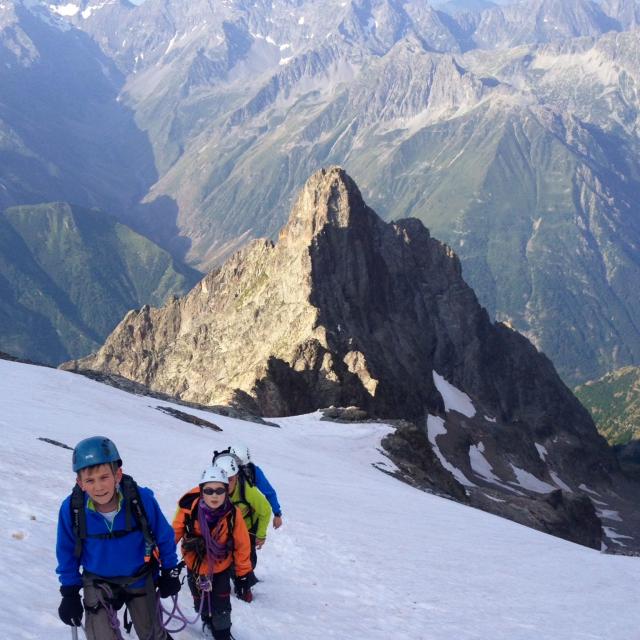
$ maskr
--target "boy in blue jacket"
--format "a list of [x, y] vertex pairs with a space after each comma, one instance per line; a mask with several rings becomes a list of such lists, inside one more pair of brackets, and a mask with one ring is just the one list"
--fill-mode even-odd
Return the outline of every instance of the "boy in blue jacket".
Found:
[[278, 529], [282, 524], [282, 512], [276, 492], [259, 466], [255, 465], [251, 460], [249, 448], [246, 445], [239, 443], [229, 446], [229, 452], [235, 456], [238, 460], [245, 477], [249, 481], [251, 485], [256, 487], [264, 494], [271, 506], [274, 515], [273, 522], [273, 528]]
[[[77, 473], [75, 490], [62, 503], [59, 514], [56, 551], [62, 599], [59, 609], [59, 617], [67, 625], [80, 627], [84, 610], [87, 614], [85, 628], [88, 640], [111, 640], [119, 637], [117, 611], [123, 604], [127, 607], [138, 637], [147, 640], [170, 640], [157, 615], [156, 580], [162, 597], [176, 595], [180, 589], [179, 568], [173, 529], [163, 515], [151, 489], [137, 486], [131, 477], [123, 475], [121, 458], [114, 443], [106, 437], [97, 436], [81, 441], [73, 451], [73, 470]], [[158, 580], [156, 556], [161, 564], [161, 572]], [[84, 596], [84, 605], [79, 595], [82, 588]]]

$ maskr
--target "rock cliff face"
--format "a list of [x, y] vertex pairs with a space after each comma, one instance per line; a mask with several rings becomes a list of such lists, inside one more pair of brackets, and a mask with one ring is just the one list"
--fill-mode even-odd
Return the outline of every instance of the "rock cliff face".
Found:
[[[95, 355], [65, 365], [66, 369], [99, 371], [132, 379], [158, 391], [195, 403], [240, 405], [266, 416], [308, 412], [332, 405], [357, 405], [376, 417], [410, 419], [417, 425], [423, 447], [431, 449], [477, 505], [515, 518], [525, 507], [490, 507], [505, 502], [498, 494], [536, 505], [521, 522], [550, 521], [544, 514], [551, 509], [561, 524], [547, 529], [592, 546], [600, 546], [599, 535], [565, 532], [568, 513], [589, 520], [586, 530], [600, 532], [593, 507], [571, 496], [583, 486], [592, 491], [613, 492], [618, 467], [614, 456], [597, 433], [590, 416], [560, 380], [549, 360], [520, 335], [503, 325], [492, 323], [461, 275], [460, 263], [450, 248], [434, 239], [416, 218], [386, 224], [364, 203], [357, 187], [341, 168], [318, 171], [306, 182], [276, 243], [259, 239], [232, 257], [223, 267], [210, 273], [185, 297], [156, 310], [147, 306], [129, 313]], [[386, 444], [400, 466], [410, 457], [402, 443], [416, 440], [401, 431]], [[554, 493], [558, 488], [567, 491], [565, 500]]]
[[[163, 309], [144, 307], [127, 315], [97, 354], [79, 361], [74, 366], [118, 374], [189, 401], [208, 403], [253, 402], [264, 416], [310, 411], [319, 406], [355, 404], [378, 416], [418, 418], [428, 409], [442, 409], [442, 402], [431, 377], [434, 369], [475, 396], [497, 405], [508, 421], [522, 408], [522, 376], [514, 375], [523, 366], [539, 384], [528, 385], [526, 405], [570, 401], [572, 424], [588, 423], [587, 416], [558, 381], [548, 360], [537, 355], [528, 342], [503, 326], [493, 326], [462, 277], [458, 260], [448, 247], [433, 239], [419, 221], [412, 219], [386, 224], [364, 203], [355, 184], [341, 169], [317, 172], [305, 185], [276, 244], [260, 239], [233, 256], [222, 268], [210, 273], [183, 299], [176, 298]], [[532, 421], [543, 430], [551, 424], [542, 414]], [[502, 377], [517, 381], [506, 388], [501, 382]]]

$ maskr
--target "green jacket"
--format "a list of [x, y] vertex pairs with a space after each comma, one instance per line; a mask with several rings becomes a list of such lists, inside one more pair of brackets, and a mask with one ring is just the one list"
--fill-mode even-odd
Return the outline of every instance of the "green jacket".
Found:
[[240, 480], [238, 480], [235, 488], [230, 497], [231, 502], [241, 510], [245, 522], [250, 532], [255, 531], [256, 538], [265, 539], [267, 535], [267, 529], [269, 524], [272, 511], [270, 504], [264, 495], [260, 490], [246, 482], [244, 483], [244, 487], [241, 491]]

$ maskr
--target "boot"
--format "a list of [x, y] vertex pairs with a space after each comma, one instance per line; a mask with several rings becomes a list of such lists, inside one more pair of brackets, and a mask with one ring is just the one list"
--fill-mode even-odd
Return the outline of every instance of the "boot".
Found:
[[203, 637], [209, 640], [214, 640], [214, 631], [212, 626], [212, 622], [210, 617], [203, 617], [203, 622], [202, 629]]

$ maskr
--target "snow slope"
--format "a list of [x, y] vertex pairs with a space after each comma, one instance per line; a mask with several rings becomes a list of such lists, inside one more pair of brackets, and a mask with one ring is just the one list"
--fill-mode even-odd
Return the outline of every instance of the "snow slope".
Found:
[[[125, 461], [125, 470], [154, 489], [167, 516], [172, 517], [176, 499], [195, 483], [212, 450], [238, 439], [248, 444], [278, 490], [286, 522], [280, 531], [271, 530], [256, 571], [261, 579], [252, 605], [234, 601], [233, 630], [238, 640], [340, 639], [519, 640], [640, 639], [640, 559], [604, 555], [412, 488], [379, 471], [371, 464], [386, 462], [377, 446], [389, 427], [375, 424], [347, 425], [320, 422], [317, 415], [277, 420], [281, 428], [262, 426], [187, 409], [217, 423], [225, 432], [218, 433], [185, 423], [154, 409], [164, 402], [128, 394], [66, 372], [0, 361], [0, 424], [3, 444], [0, 453], [0, 639], [69, 639], [70, 631], [57, 619], [58, 596], [54, 550], [57, 509], [75, 479], [70, 469], [70, 451], [36, 440], [43, 436], [72, 445], [81, 438], [102, 433], [115, 440]], [[199, 638], [200, 632], [194, 629], [176, 634], [176, 638]], [[180, 597], [184, 608], [190, 611], [187, 589]]]

